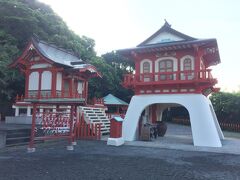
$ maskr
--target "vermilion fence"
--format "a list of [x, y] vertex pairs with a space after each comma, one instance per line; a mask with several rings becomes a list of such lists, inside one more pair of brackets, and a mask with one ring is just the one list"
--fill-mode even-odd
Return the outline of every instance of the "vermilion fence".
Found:
[[75, 131], [74, 129], [75, 138], [78, 139], [95, 140], [100, 140], [101, 138], [101, 123], [97, 123], [93, 124], [94, 123], [87, 124], [84, 119], [84, 118], [83, 114], [82, 116], [79, 116], [79, 118], [75, 125]]
[[70, 110], [66, 109], [63, 110], [65, 111], [59, 112], [37, 112], [35, 116], [37, 121], [41, 123], [34, 127], [35, 134], [34, 139], [45, 140], [49, 139], [62, 138], [66, 137], [67, 138], [71, 138], [72, 136], [71, 131], [71, 127], [73, 127], [76, 122], [76, 117], [73, 112], [73, 116], [71, 118]]
[[221, 122], [219, 123], [223, 131], [224, 130], [232, 131], [236, 132], [240, 132], [240, 124], [227, 123]]
[[[240, 124], [234, 123], [219, 122], [219, 124], [222, 130], [232, 131], [236, 132], [240, 132]], [[175, 123], [186, 125], [190, 125], [190, 123], [189, 119], [174, 118], [171, 120]]]

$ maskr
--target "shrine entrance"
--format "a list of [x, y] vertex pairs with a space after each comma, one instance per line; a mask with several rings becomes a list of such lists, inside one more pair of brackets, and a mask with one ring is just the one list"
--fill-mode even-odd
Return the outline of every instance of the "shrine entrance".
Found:
[[150, 105], [155, 104], [166, 104], [167, 106], [177, 104], [184, 106], [188, 110], [190, 119], [194, 147], [195, 146], [222, 147], [221, 141], [224, 137], [219, 125], [216, 117], [214, 111], [212, 111], [212, 105], [210, 101], [204, 96], [200, 94], [174, 94], [169, 95], [168, 94], [164, 95], [141, 95], [133, 96], [130, 103], [125, 119], [123, 123], [123, 137], [125, 141], [131, 141], [136, 140], [138, 136], [138, 132], [139, 120], [144, 109]]
[[[181, 128], [178, 128], [179, 125], [190, 125], [190, 117], [187, 109], [179, 104], [166, 104], [160, 103], [158, 104], [152, 104], [148, 106], [143, 110], [139, 119], [137, 130], [137, 135], [136, 139], [139, 140], [146, 141], [155, 140], [161, 137], [161, 140], [165, 135], [167, 131], [168, 136], [169, 135], [177, 134], [181, 136], [182, 135], [186, 135], [186, 133], [185, 132], [181, 132]], [[170, 124], [173, 124], [173, 126], [178, 129], [172, 130], [172, 125]], [[192, 136], [190, 131], [190, 134], [188, 131], [188, 136], [189, 134], [192, 140]], [[176, 133], [174, 132], [172, 131], [176, 131]], [[170, 128], [167, 127], [170, 126]]]

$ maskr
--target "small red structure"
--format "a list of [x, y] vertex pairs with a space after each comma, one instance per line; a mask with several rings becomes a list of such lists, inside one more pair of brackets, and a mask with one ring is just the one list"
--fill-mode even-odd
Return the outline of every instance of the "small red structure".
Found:
[[122, 125], [123, 119], [120, 117], [115, 117], [111, 119], [110, 122], [110, 138], [121, 138], [122, 136]]
[[107, 145], [119, 146], [124, 144], [124, 141], [122, 137], [122, 127], [123, 119], [120, 117], [116, 117], [118, 116], [114, 117], [111, 120], [110, 137], [108, 138]]
[[124, 118], [125, 115], [128, 107], [128, 103], [127, 103], [111, 94], [106, 95], [108, 96], [103, 97], [104, 104], [107, 108], [107, 111], [106, 111], [110, 118], [111, 119], [112, 117], [119, 116], [123, 118]]

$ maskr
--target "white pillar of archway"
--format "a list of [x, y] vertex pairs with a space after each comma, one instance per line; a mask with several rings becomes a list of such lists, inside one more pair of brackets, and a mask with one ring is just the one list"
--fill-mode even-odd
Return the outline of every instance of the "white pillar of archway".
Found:
[[138, 123], [139, 118], [144, 108], [152, 104], [159, 103], [168, 103], [179, 104], [183, 106], [188, 110], [190, 117], [191, 126], [194, 146], [220, 147], [223, 146], [220, 139], [224, 139], [224, 137], [217, 120], [214, 111], [211, 110], [212, 105], [209, 99], [201, 94], [167, 94], [165, 95], [141, 95], [133, 96], [129, 105], [123, 124], [123, 137], [125, 141], [132, 141], [136, 139], [136, 135]]

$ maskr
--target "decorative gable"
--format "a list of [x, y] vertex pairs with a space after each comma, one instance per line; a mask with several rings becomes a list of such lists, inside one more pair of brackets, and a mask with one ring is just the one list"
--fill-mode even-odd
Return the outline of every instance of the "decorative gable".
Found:
[[172, 29], [170, 24], [165, 20], [165, 24], [155, 33], [147, 39], [137, 46], [139, 47], [149, 45], [157, 44], [162, 43], [166, 43], [180, 41], [189, 41], [196, 40], [196, 38], [191, 37], [173, 29]]
[[144, 44], [148, 45], [151, 44], [164, 43], [168, 42], [181, 41], [186, 40], [182, 38], [171, 33], [167, 32], [163, 32], [159, 34], [158, 35]]

